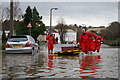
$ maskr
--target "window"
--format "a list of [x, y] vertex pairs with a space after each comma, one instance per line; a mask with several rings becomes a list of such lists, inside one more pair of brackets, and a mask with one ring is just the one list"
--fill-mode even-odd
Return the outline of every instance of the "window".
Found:
[[35, 42], [35, 41], [30, 35], [29, 38], [31, 42]]
[[14, 42], [27, 41], [28, 40], [26, 36], [12, 36], [7, 40], [10, 42]]

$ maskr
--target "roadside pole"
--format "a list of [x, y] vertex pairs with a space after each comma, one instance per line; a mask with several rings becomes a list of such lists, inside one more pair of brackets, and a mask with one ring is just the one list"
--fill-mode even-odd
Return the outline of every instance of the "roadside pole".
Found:
[[30, 36], [31, 34], [31, 28], [29, 28], [30, 32]]
[[31, 36], [31, 30], [32, 26], [31, 23], [28, 23], [27, 28], [29, 28], [29, 33]]

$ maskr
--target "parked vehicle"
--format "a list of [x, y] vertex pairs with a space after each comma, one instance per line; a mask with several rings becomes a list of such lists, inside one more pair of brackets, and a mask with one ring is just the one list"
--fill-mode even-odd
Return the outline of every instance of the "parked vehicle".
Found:
[[7, 40], [6, 45], [5, 52], [8, 53], [37, 53], [39, 50], [39, 46], [35, 41], [32, 36], [28, 35], [19, 35], [15, 36], [12, 36]]

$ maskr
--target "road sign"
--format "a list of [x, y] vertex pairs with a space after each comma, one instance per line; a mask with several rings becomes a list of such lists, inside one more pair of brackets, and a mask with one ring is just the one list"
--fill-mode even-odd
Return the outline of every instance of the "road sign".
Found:
[[27, 28], [32, 28], [32, 26], [30, 22], [27, 26]]

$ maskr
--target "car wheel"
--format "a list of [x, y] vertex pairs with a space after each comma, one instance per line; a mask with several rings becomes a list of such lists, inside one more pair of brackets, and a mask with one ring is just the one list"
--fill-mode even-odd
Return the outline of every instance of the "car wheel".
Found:
[[40, 50], [40, 47], [38, 47], [38, 50]]
[[32, 55], [34, 52], [34, 48], [32, 48], [31, 53]]
[[37, 53], [39, 53], [39, 49], [38, 48]]

